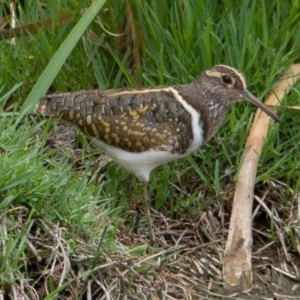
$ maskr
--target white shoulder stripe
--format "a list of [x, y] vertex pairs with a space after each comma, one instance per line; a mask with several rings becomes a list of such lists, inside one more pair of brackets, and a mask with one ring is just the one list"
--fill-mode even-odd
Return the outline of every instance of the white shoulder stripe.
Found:
[[130, 95], [139, 94], [144, 94], [154, 92], [158, 92], [165, 91], [165, 88], [157, 88], [149, 89], [145, 88], [143, 89], [139, 89], [141, 90], [135, 89], [119, 92], [113, 92], [107, 96], [112, 96], [125, 95], [132, 94]]
[[168, 87], [164, 89], [167, 92], [171, 92], [174, 96], [175, 99], [182, 104], [185, 109], [191, 114], [192, 120], [193, 140], [192, 144], [190, 146], [187, 150], [188, 154], [191, 153], [200, 147], [203, 143], [203, 126], [201, 126], [200, 121], [201, 121], [201, 117], [200, 113], [195, 110], [179, 93], [175, 88], [171, 87]]

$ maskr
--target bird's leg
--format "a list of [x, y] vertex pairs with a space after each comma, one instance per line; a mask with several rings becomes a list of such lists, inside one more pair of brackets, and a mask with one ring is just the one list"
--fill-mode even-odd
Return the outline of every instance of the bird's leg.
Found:
[[[137, 233], [137, 228], [139, 227], [140, 217], [140, 213], [138, 208], [137, 207], [137, 200], [132, 198], [132, 193], [134, 186], [134, 181], [137, 180], [136, 177], [131, 174], [129, 174], [126, 179], [124, 183], [124, 189], [126, 196], [126, 197], [128, 200], [131, 211], [135, 212], [133, 215], [132, 229], [129, 231], [133, 230], [133, 232]], [[141, 188], [140, 184], [140, 180], [139, 183], [139, 191], [141, 191], [140, 188]]]
[[[147, 189], [148, 182], [144, 180], [140, 180], [141, 184], [142, 185], [138, 187], [143, 189], [140, 190], [141, 194], [139, 203], [142, 207], [145, 217], [146, 221], [149, 232], [150, 245], [154, 245], [155, 239], [155, 235], [153, 229], [152, 221], [150, 213], [150, 205], [148, 196]], [[130, 201], [130, 208], [137, 212], [136, 213], [133, 222], [133, 229], [135, 233], [139, 225], [141, 212], [140, 211], [136, 206], [136, 201]], [[133, 200], [132, 197], [133, 182], [132, 181], [136, 178], [132, 176], [134, 175], [129, 175], [126, 181], [125, 188], [125, 192], [128, 199], [129, 200]]]
[[150, 244], [153, 245], [155, 244], [155, 234], [153, 228], [153, 226], [150, 213], [150, 205], [148, 196], [147, 191], [148, 182], [147, 181], [143, 181], [142, 184], [142, 204], [144, 212], [148, 227], [149, 232]]

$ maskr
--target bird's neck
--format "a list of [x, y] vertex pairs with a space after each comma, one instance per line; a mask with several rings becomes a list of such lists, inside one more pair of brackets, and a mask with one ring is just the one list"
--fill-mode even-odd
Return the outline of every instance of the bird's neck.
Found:
[[180, 88], [182, 95], [185, 99], [189, 99], [189, 104], [193, 106], [200, 114], [201, 118], [199, 123], [203, 126], [204, 138], [204, 142], [207, 142], [217, 131], [220, 127], [230, 106], [228, 102], [222, 101], [223, 99], [216, 100], [219, 96], [209, 89], [202, 85], [201, 86], [190, 84], [194, 86], [189, 88], [189, 85], [185, 85]]

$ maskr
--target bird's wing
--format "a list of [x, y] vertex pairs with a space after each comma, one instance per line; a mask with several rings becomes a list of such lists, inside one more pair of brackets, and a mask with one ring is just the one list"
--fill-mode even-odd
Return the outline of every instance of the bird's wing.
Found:
[[92, 138], [96, 138], [101, 140], [107, 144], [115, 146], [131, 152], [142, 152], [152, 148], [156, 149], [182, 153], [189, 147], [193, 137], [191, 126], [191, 115], [175, 97], [164, 88], [154, 88], [150, 89], [115, 90], [97, 91], [83, 91], [71, 93], [53, 94], [42, 98], [36, 109], [36, 112], [43, 115], [53, 115], [59, 117], [79, 128], [83, 133]]

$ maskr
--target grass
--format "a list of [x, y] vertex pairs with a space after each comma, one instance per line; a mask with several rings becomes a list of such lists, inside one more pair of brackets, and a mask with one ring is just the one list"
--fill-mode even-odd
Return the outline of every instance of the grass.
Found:
[[[156, 249], [148, 249], [142, 219], [138, 234], [133, 230], [133, 219], [138, 216], [139, 183], [127, 181], [127, 173], [114, 164], [106, 164], [99, 152], [95, 152], [82, 136], [71, 135], [69, 140], [56, 141], [59, 135], [55, 130], [55, 121], [42, 119], [32, 115], [21, 118], [18, 113], [25, 100], [52, 58], [80, 17], [79, 10], [90, 5], [90, 0], [82, 7], [75, 1], [61, 1], [51, 0], [47, 5], [37, 0], [35, 6], [27, 5], [20, 10], [19, 23], [24, 24], [49, 17], [56, 18], [61, 12], [76, 12], [74, 21], [56, 26], [48, 31], [41, 29], [36, 36], [17, 36], [15, 46], [7, 39], [0, 40], [0, 169], [1, 251], [0, 280], [2, 292], [11, 299], [23, 290], [29, 299], [72, 298], [113, 299], [136, 295], [137, 300], [153, 296], [168, 299], [179, 297], [183, 299], [225, 297], [219, 283], [223, 249], [229, 217], [234, 183], [253, 116], [254, 108], [244, 104], [237, 105], [230, 110], [222, 127], [210, 142], [190, 157], [164, 166], [153, 171], [149, 191], [156, 226], [170, 234], [162, 236], [162, 245]], [[99, 88], [104, 89], [141, 85], [173, 85], [191, 81], [204, 69], [218, 63], [230, 65], [243, 71], [247, 77], [249, 91], [263, 99], [278, 80], [280, 75], [290, 64], [299, 62], [300, 37], [299, 32], [300, 4], [296, 1], [243, 1], [239, 4], [235, 1], [156, 1], [138, 1], [118, 2], [109, 0], [88, 28], [94, 33], [85, 34], [75, 47], [69, 46], [68, 51], [72, 50], [53, 82], [51, 76], [42, 77], [44, 85], [49, 87], [48, 92]], [[270, 130], [260, 162], [255, 195], [263, 199], [273, 214], [273, 218], [260, 206], [254, 220], [254, 253], [260, 253], [254, 257], [256, 287], [247, 298], [274, 295], [260, 283], [266, 274], [260, 268], [267, 256], [267, 264], [277, 266], [284, 262], [292, 269], [283, 253], [283, 245], [277, 235], [282, 234], [288, 254], [299, 259], [299, 220], [297, 216], [300, 186], [300, 155], [299, 112], [285, 109], [280, 114], [282, 121]], [[292, 105], [299, 106], [300, 85], [296, 84], [281, 106]], [[279, 287], [276, 291], [283, 294], [291, 293], [291, 284], [285, 277], [275, 282]], [[134, 17], [135, 39], [129, 33], [133, 24], [126, 19], [130, 11]], [[0, 2], [0, 20], [5, 16], [5, 2]], [[281, 246], [258, 252], [265, 246], [273, 242]], [[207, 290], [208, 278], [213, 287]], [[211, 269], [212, 261], [217, 266]], [[34, 291], [41, 293], [38, 298]]]

